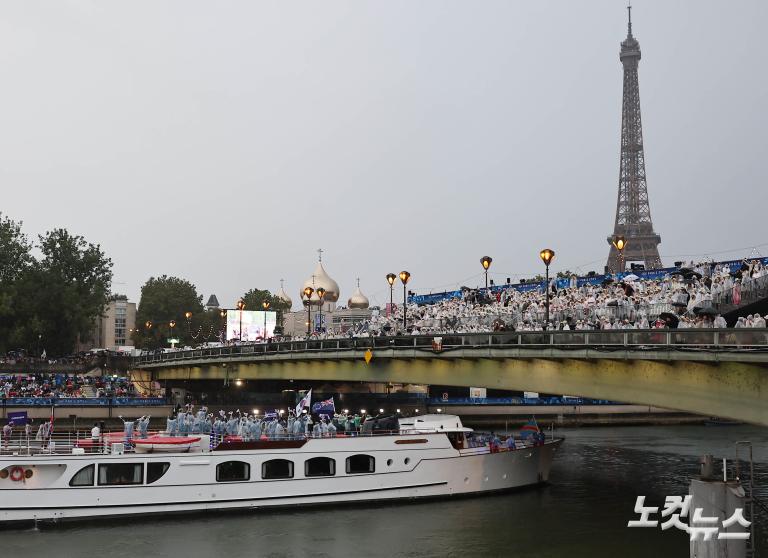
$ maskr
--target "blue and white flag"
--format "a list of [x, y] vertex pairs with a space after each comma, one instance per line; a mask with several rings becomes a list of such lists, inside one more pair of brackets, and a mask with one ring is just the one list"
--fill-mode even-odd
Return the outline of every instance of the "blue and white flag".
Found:
[[311, 396], [312, 388], [306, 394], [300, 401], [296, 407], [295, 412], [296, 410], [296, 416], [300, 416], [304, 408], [309, 408], [311, 405]]
[[272, 420], [277, 419], [278, 415], [278, 410], [273, 410], [275, 411], [266, 412], [264, 416], [265, 421], [266, 420]]
[[335, 414], [335, 405], [333, 397], [323, 400], [318, 402], [312, 405], [312, 412], [318, 414], [328, 414], [332, 415]]

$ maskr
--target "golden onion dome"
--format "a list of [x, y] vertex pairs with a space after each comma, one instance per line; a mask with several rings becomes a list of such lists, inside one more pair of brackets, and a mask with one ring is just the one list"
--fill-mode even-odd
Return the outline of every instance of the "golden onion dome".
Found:
[[335, 303], [339, 299], [340, 293], [340, 289], [338, 283], [329, 276], [323, 267], [322, 262], [318, 262], [314, 272], [303, 284], [299, 293], [303, 303], [306, 305], [306, 301], [304, 295], [304, 290], [307, 286], [313, 289], [313, 293], [310, 300], [312, 305], [320, 305], [320, 301], [317, 295], [317, 290], [322, 287], [325, 291], [323, 302], [331, 302]]
[[366, 309], [370, 306], [369, 299], [361, 292], [359, 285], [359, 279], [358, 281], [358, 285], [356, 289], [348, 301], [348, 307], [351, 309]]

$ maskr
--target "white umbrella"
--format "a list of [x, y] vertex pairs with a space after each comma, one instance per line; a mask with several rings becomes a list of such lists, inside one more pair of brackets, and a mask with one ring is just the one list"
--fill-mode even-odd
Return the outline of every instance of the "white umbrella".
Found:
[[629, 274], [629, 275], [623, 277], [623, 281], [627, 281], [631, 282], [636, 281], [640, 279], [637, 275], [633, 274]]

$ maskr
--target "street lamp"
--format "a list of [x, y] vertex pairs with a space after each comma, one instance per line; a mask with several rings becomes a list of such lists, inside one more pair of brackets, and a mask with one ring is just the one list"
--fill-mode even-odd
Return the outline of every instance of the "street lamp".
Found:
[[309, 337], [311, 334], [310, 326], [311, 328], [311, 297], [314, 291], [315, 290], [311, 287], [308, 286], [304, 288], [303, 293], [306, 298], [307, 309], [308, 313], [307, 324], [307, 336]]
[[485, 272], [485, 284], [486, 292], [488, 289], [488, 270], [490, 267], [492, 262], [492, 258], [488, 256], [485, 256], [481, 258], [480, 262]]
[[270, 306], [270, 302], [266, 301], [265, 300], [262, 304], [262, 305], [264, 309], [264, 323], [263, 336], [266, 343], [267, 337], [267, 323], [266, 325], [267, 319], [267, 310], [268, 310]]
[[324, 298], [326, 291], [323, 287], [319, 287], [316, 291], [319, 301], [319, 332], [322, 333], [323, 329], [322, 311], [322, 307]]
[[615, 235], [612, 241], [613, 246], [615, 247], [619, 254], [619, 267], [618, 272], [624, 272], [624, 264], [623, 253], [625, 248], [627, 244], [626, 238], [622, 235]]
[[555, 255], [554, 251], [548, 248], [540, 251], [540, 257], [546, 267], [545, 292], [545, 317], [544, 330], [547, 330], [549, 319], [549, 300], [550, 296], [549, 291], [549, 266]]
[[406, 327], [407, 299], [406, 286], [410, 278], [411, 274], [407, 271], [402, 271], [398, 274], [403, 285], [403, 329], [405, 334]]
[[396, 274], [390, 273], [385, 276], [390, 287], [390, 312], [393, 304], [393, 286], [397, 278]]
[[241, 299], [237, 302], [237, 308], [238, 308], [240, 312], [239, 327], [239, 342], [242, 342], [242, 327], [243, 315], [243, 311], [246, 306], [245, 300]]
[[[195, 339], [196, 338], [192, 336], [191, 331], [191, 319], [193, 315], [194, 314], [190, 311], [186, 311], [184, 314], [186, 321], [187, 334], [193, 339]], [[198, 334], [202, 331], [202, 327], [201, 325], [201, 330]]]

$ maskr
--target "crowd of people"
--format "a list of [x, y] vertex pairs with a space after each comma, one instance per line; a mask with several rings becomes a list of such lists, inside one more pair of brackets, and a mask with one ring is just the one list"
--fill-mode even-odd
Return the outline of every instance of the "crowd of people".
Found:
[[[407, 303], [405, 327], [401, 305], [392, 305], [388, 310], [374, 309], [370, 318], [341, 331], [314, 331], [310, 337], [319, 339], [404, 335], [436, 335], [454, 333], [483, 333], [493, 331], [612, 330], [669, 328], [765, 328], [768, 317], [754, 313], [728, 324], [723, 314], [768, 297], [768, 268], [761, 259], [743, 261], [739, 265], [709, 262], [686, 262], [679, 269], [662, 275], [652, 274], [651, 278], [628, 274], [609, 276], [596, 283], [588, 278], [553, 278], [546, 287], [540, 282], [525, 288], [510, 285], [488, 289], [463, 288], [455, 293], [428, 304]], [[232, 340], [208, 345], [224, 346], [253, 344]], [[174, 350], [189, 350], [193, 347], [180, 347]]]
[[5, 354], [0, 356], [0, 365], [4, 364], [13, 365], [37, 365], [41, 364], [52, 365], [68, 365], [84, 367], [97, 366], [100, 359], [110, 356], [122, 356], [120, 352], [105, 350], [89, 351], [56, 358], [49, 358], [42, 348], [40, 357], [33, 355], [24, 350], [15, 350], [9, 351]]
[[[608, 279], [599, 284], [580, 282], [573, 276], [565, 288], [558, 288], [554, 278], [549, 285], [549, 323], [546, 323], [546, 294], [543, 288], [528, 290], [506, 288], [487, 291], [483, 289], [463, 289], [460, 296], [425, 305], [408, 304], [404, 333], [401, 313], [397, 311], [388, 316], [378, 312], [349, 334], [357, 336], [408, 334], [465, 333], [495, 331], [533, 331], [547, 329], [575, 330], [592, 329], [645, 329], [665, 327], [729, 327], [720, 313], [722, 308], [737, 307], [756, 291], [764, 292], [768, 286], [768, 269], [759, 261], [746, 263], [734, 273], [728, 265], [691, 264], [679, 273], [669, 273], [658, 279], [644, 279], [632, 274], [624, 276], [619, 280]], [[755, 314], [739, 319], [735, 327], [766, 327], [766, 318]]]
[[[178, 409], [167, 419], [165, 434], [173, 437], [200, 434], [211, 435], [215, 441], [244, 441], [316, 438], [334, 437], [338, 435], [353, 436], [370, 434], [400, 432], [398, 415], [376, 416], [330, 412], [326, 413], [295, 412], [291, 408], [287, 413], [276, 411], [261, 415], [238, 411], [210, 413], [205, 406], [194, 411], [192, 404], [183, 409]], [[499, 447], [503, 444], [494, 434], [476, 433], [467, 438], [468, 447], [480, 447], [486, 445]], [[525, 434], [532, 434], [533, 443], [543, 443], [544, 435], [536, 427], [535, 432], [523, 428]], [[139, 421], [139, 438], [146, 438], [148, 418], [142, 417]], [[503, 443], [508, 449], [514, 448], [515, 437], [511, 436]], [[134, 433], [133, 423], [126, 423], [128, 432]]]
[[244, 413], [238, 410], [227, 412], [221, 410], [216, 414], [208, 412], [207, 407], [202, 407], [195, 412], [190, 405], [185, 409], [176, 411], [167, 420], [166, 431], [169, 436], [183, 436], [195, 434], [210, 434], [223, 439], [229, 437], [244, 441], [250, 441], [262, 439], [276, 439], [294, 437], [325, 437], [334, 436], [338, 433], [352, 433], [360, 430], [363, 419], [360, 415], [331, 413], [327, 414], [295, 413], [292, 409], [286, 415], [282, 412], [274, 411], [261, 416], [255, 413]]
[[77, 374], [59, 374], [25, 373], [26, 374], [0, 375], [0, 399], [13, 398], [57, 398], [61, 399], [70, 398], [101, 397], [127, 397], [140, 396], [131, 382], [126, 377], [106, 376], [93, 376]]

